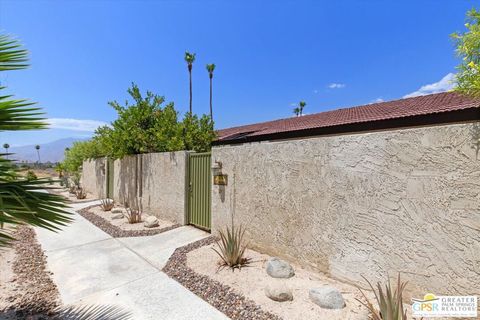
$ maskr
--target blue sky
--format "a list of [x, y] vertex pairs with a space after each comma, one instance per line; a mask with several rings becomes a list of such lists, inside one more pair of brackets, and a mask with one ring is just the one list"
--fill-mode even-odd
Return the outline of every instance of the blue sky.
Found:
[[458, 61], [449, 34], [464, 29], [465, 12], [474, 6], [475, 1], [443, 1], [433, 0], [399, 1], [204, 1], [0, 1], [0, 30], [20, 38], [30, 52], [31, 68], [24, 71], [4, 72], [0, 80], [15, 96], [39, 102], [51, 120], [53, 129], [39, 132], [19, 133], [0, 133], [0, 143], [8, 142], [12, 145], [43, 143], [65, 137], [87, 137], [98, 124], [112, 121], [116, 114], [106, 101], [127, 99], [126, 90], [133, 81], [143, 90], [149, 90], [165, 96], [167, 101], [173, 101], [181, 112], [188, 110], [188, 73], [183, 57], [185, 49], [198, 55], [193, 68], [193, 108], [196, 113], [208, 113], [208, 76], [204, 64], [213, 63], [217, 65], [214, 78], [214, 111], [216, 126], [220, 128], [292, 116], [292, 104], [304, 99], [307, 103], [305, 113], [314, 113], [341, 107], [365, 104], [375, 101], [396, 99], [418, 91], [423, 86], [422, 92], [433, 92], [448, 89]]

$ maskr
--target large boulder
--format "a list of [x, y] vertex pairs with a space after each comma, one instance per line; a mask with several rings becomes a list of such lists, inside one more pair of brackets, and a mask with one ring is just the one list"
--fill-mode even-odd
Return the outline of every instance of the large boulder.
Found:
[[326, 286], [319, 288], [314, 288], [309, 291], [309, 296], [312, 301], [316, 304], [323, 308], [328, 309], [341, 309], [345, 307], [345, 302], [341, 293], [335, 288]]
[[114, 219], [120, 219], [124, 218], [124, 213], [122, 212], [115, 212], [117, 213], [112, 213], [111, 218]]
[[159, 227], [159, 223], [158, 219], [154, 216], [149, 216], [144, 219], [144, 226], [147, 228]]
[[294, 300], [293, 299], [293, 295], [291, 290], [284, 285], [282, 284], [278, 284], [274, 285], [270, 285], [265, 288], [265, 292], [266, 296], [272, 300], [279, 302], [290, 301]]
[[268, 260], [266, 266], [266, 270], [267, 274], [274, 278], [290, 278], [295, 275], [295, 273], [293, 267], [287, 262], [278, 258], [274, 257]]

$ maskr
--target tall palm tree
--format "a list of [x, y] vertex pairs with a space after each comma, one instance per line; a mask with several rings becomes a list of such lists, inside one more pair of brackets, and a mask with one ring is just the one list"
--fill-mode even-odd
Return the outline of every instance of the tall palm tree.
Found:
[[207, 63], [206, 68], [209, 74], [210, 84], [210, 117], [213, 122], [213, 116], [212, 97], [212, 89], [213, 73], [215, 69], [215, 64], [208, 64]]
[[38, 159], [38, 163], [42, 162], [40, 160], [40, 155], [39, 151], [40, 149], [40, 145], [35, 145], [35, 149], [37, 150]]
[[189, 86], [190, 100], [189, 107], [190, 115], [192, 115], [192, 71], [193, 63], [195, 60], [196, 53], [191, 53], [187, 51], [186, 50], [184, 58], [187, 64], [188, 69], [189, 73]]
[[4, 150], [5, 149], [6, 153], [6, 157], [8, 160], [8, 150], [10, 146], [8, 143], [4, 143], [3, 146]]
[[[72, 220], [69, 212], [65, 210], [67, 206], [63, 197], [42, 191], [51, 187], [45, 186], [47, 179], [41, 179], [30, 181], [22, 179], [16, 168], [12, 165], [12, 161], [5, 159], [0, 155], [0, 246], [8, 244], [13, 240], [11, 233], [7, 230], [1, 228], [4, 222], [13, 225], [27, 224], [55, 231]], [[48, 124], [45, 123], [39, 108], [32, 107], [32, 103], [22, 99], [13, 99], [8, 95], [1, 92], [0, 100], [0, 131], [46, 129]], [[23, 69], [27, 67], [27, 51], [21, 48], [20, 42], [0, 33], [0, 71]], [[0, 91], [5, 88], [0, 87]]]
[[305, 101], [301, 101], [299, 102], [300, 116], [303, 115], [303, 110], [306, 105], [306, 102]]

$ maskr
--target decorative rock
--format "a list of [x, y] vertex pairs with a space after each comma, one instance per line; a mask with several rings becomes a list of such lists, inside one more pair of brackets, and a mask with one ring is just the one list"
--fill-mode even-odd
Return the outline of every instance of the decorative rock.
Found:
[[159, 222], [157, 218], [154, 216], [148, 216], [144, 221], [144, 225], [146, 228], [150, 228], [157, 227], [159, 226]]
[[266, 270], [267, 274], [274, 278], [290, 278], [294, 276], [295, 274], [293, 267], [287, 262], [278, 258], [274, 257], [267, 261], [266, 268]]
[[311, 289], [309, 292], [309, 296], [312, 301], [316, 304], [323, 308], [330, 309], [341, 309], [345, 307], [345, 302], [342, 295], [336, 288], [326, 286], [324, 287]]
[[123, 215], [123, 209], [121, 208], [113, 208], [111, 211], [112, 214], [117, 213], [122, 213]]
[[280, 284], [281, 285], [274, 285], [268, 286], [265, 288], [265, 292], [266, 296], [272, 300], [279, 302], [290, 301], [294, 300], [293, 299], [293, 295], [291, 290], [285, 286]]
[[113, 213], [111, 217], [113, 219], [122, 219], [124, 216], [123, 212], [118, 213], [117, 211], [117, 213]]

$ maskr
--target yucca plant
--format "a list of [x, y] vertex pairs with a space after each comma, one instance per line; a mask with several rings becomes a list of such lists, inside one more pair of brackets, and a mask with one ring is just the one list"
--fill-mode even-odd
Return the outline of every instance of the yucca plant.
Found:
[[363, 291], [359, 289], [363, 296], [366, 302], [356, 299], [365, 306], [370, 311], [372, 320], [407, 320], [406, 310], [403, 307], [403, 292], [408, 282], [402, 282], [400, 278], [400, 274], [398, 274], [396, 290], [392, 290], [390, 279], [389, 279], [383, 290], [381, 282], [377, 282], [377, 291], [373, 286], [365, 277], [364, 278], [374, 293], [376, 302], [378, 307], [373, 304], [367, 297]]
[[101, 207], [103, 211], [111, 211], [113, 209], [114, 205], [114, 201], [111, 199], [105, 198], [100, 200], [101, 204]]
[[88, 196], [87, 195], [84, 189], [80, 187], [79, 189], [78, 187], [75, 193], [77, 199], [84, 199]]
[[248, 265], [250, 263], [250, 259], [244, 257], [245, 252], [247, 245], [244, 240], [245, 229], [241, 226], [237, 229], [232, 225], [231, 229], [227, 226], [225, 230], [220, 230], [219, 233], [220, 241], [216, 241], [218, 248], [211, 248], [221, 257], [221, 263], [220, 267], [228, 267], [234, 270], [237, 268], [239, 269], [244, 266]]
[[132, 224], [141, 222], [142, 220], [142, 211], [137, 208], [133, 208], [127, 207], [125, 216], [127, 219], [128, 223]]
[[126, 209], [126, 213], [125, 216], [130, 224], [138, 223], [142, 221], [142, 212], [143, 210], [141, 202], [139, 199], [134, 199], [133, 204], [134, 205], [129, 205], [129, 202], [124, 200], [125, 205]]

